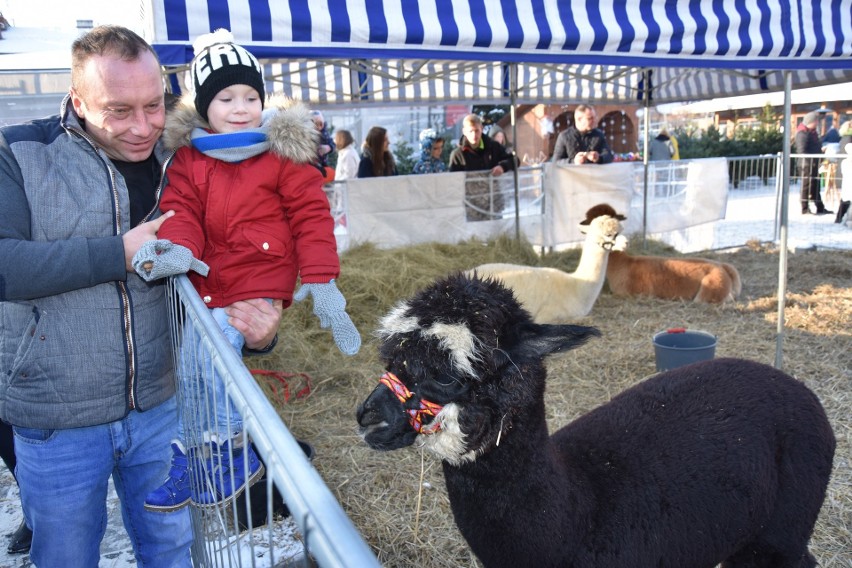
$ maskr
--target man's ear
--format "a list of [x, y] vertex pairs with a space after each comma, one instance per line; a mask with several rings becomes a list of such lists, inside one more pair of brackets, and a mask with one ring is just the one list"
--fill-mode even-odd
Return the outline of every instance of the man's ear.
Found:
[[75, 88], [71, 87], [70, 89], [71, 101], [73, 108], [75, 112], [81, 119], [85, 119], [85, 113], [83, 101], [81, 97]]

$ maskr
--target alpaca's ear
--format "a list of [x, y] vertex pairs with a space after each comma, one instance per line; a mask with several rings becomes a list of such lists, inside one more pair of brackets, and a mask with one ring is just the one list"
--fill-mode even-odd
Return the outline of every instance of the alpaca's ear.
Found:
[[522, 359], [527, 360], [540, 360], [553, 353], [563, 352], [580, 346], [590, 339], [601, 335], [599, 330], [592, 327], [573, 325], [554, 325], [529, 323], [522, 326], [519, 332], [519, 339], [512, 351], [514, 360]]

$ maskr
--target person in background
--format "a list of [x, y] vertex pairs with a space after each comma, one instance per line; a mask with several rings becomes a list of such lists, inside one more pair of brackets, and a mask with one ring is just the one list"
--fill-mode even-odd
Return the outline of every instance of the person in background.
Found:
[[678, 141], [675, 135], [667, 132], [669, 136], [669, 139], [672, 145], [673, 151], [671, 159], [674, 160], [679, 160], [680, 158]]
[[354, 146], [354, 140], [350, 131], [343, 129], [335, 131], [335, 143], [338, 149], [335, 179], [339, 181], [356, 178], [357, 176], [360, 158], [357, 151]]
[[462, 135], [458, 147], [454, 149], [450, 156], [450, 172], [468, 171], [465, 193], [467, 203], [466, 216], [468, 221], [485, 220], [499, 218], [504, 206], [504, 197], [501, 191], [492, 191], [491, 177], [497, 177], [515, 168], [515, 161], [504, 147], [483, 134], [483, 125], [481, 117], [473, 112], [463, 119]]
[[335, 180], [334, 174], [336, 173], [328, 166], [328, 159], [331, 153], [335, 151], [335, 143], [329, 133], [322, 113], [318, 110], [312, 110], [310, 113], [314, 125], [319, 134], [319, 141], [317, 147], [317, 164], [323, 176], [325, 184]]
[[[176, 152], [167, 172], [168, 182], [161, 199], [161, 208], [176, 212], [160, 226], [156, 240], [144, 244], [133, 258], [134, 268], [148, 282], [194, 270], [188, 276], [224, 335], [239, 355], [246, 338], [230, 324], [223, 308], [236, 301], [254, 299], [285, 308], [310, 294], [323, 327], [331, 326], [335, 342], [343, 353], [353, 355], [360, 346], [360, 336], [344, 310], [346, 302], [335, 283], [340, 271], [328, 200], [322, 188], [322, 179], [314, 166], [316, 134], [305, 107], [278, 99], [264, 112], [265, 91], [261, 65], [249, 51], [233, 42], [233, 35], [224, 28], [195, 39], [195, 56], [190, 67], [194, 92], [185, 97], [166, 123], [164, 143]], [[145, 496], [145, 507], [152, 512], [172, 512], [192, 502], [202, 506], [225, 504], [262, 477], [264, 468], [250, 444], [244, 443], [243, 422], [213, 365], [195, 361], [199, 340], [189, 327], [182, 345], [180, 375], [185, 416], [202, 416], [195, 441], [181, 419], [177, 435], [170, 443], [173, 464], [163, 484]], [[195, 471], [196, 478], [206, 474], [204, 491], [191, 487], [189, 463], [194, 455], [205, 456], [202, 472]], [[302, 281], [300, 291], [294, 295], [297, 277]], [[179, 259], [194, 259], [187, 264]]]
[[659, 133], [654, 139], [650, 141], [648, 159], [649, 161], [672, 160], [674, 153], [674, 146], [666, 128], [662, 128]]
[[[163, 285], [150, 285], [134, 273], [131, 259], [144, 243], [151, 241], [170, 212], [160, 216], [158, 207], [167, 152], [159, 141], [165, 124], [164, 87], [159, 61], [152, 47], [131, 30], [117, 26], [98, 26], [74, 40], [71, 50], [71, 89], [60, 107], [61, 115], [0, 129], [0, 320], [0, 419], [14, 426], [16, 472], [27, 525], [33, 530], [30, 559], [37, 566], [71, 568], [97, 566], [107, 523], [107, 481], [112, 477], [137, 563], [141, 566], [191, 566], [192, 525], [187, 511], [163, 515], [144, 510], [145, 495], [159, 485], [170, 465], [168, 443], [176, 435], [178, 418], [168, 307]], [[248, 348], [263, 349], [275, 339], [282, 311], [247, 300], [227, 307], [229, 317], [245, 336]]]
[[488, 134], [491, 139], [496, 142], [502, 146], [506, 149], [507, 153], [511, 153], [512, 149], [507, 140], [505, 131], [496, 124], [492, 124]]
[[840, 197], [840, 202], [836, 218], [834, 223], [841, 223], [846, 216], [847, 218], [847, 226], [852, 227], [852, 215], [850, 215], [850, 208], [852, 205], [852, 141], [845, 144], [843, 148], [846, 157], [840, 162], [839, 169], [842, 173], [842, 177]]
[[558, 135], [555, 146], [552, 161], [566, 160], [574, 164], [584, 164], [588, 163], [601, 164], [607, 164], [613, 161], [614, 157], [606, 141], [604, 133], [596, 127], [596, 113], [593, 107], [582, 103], [574, 111], [574, 125], [569, 127]]
[[447, 171], [446, 165], [441, 158], [444, 146], [444, 141], [433, 129], [429, 128], [422, 131], [419, 136], [421, 149], [421, 154], [420, 158], [414, 165], [413, 170], [413, 174], [439, 173]]
[[386, 128], [378, 126], [373, 126], [369, 131], [363, 145], [363, 151], [358, 170], [357, 178], [378, 177], [397, 175], [397, 172], [393, 156], [389, 150], [389, 139]]
[[[820, 192], [819, 168], [820, 158], [816, 157], [802, 157], [798, 161], [801, 184], [800, 196], [801, 204], [801, 211], [803, 215], [810, 214], [809, 202], [813, 202], [815, 209], [815, 214], [822, 215], [834, 213], [825, 208]], [[818, 113], [813, 111], [806, 114], [803, 120], [799, 125], [795, 134], [795, 153], [800, 154], [822, 154], [822, 148], [819, 137], [816, 131], [819, 119]]]

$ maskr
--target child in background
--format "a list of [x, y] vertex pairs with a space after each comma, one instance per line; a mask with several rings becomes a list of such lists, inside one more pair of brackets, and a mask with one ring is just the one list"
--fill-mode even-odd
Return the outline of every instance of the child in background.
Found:
[[[239, 300], [261, 298], [285, 308], [311, 294], [322, 327], [331, 326], [334, 340], [343, 353], [356, 354], [361, 338], [344, 309], [346, 302], [334, 283], [340, 270], [328, 201], [316, 166], [317, 138], [308, 110], [302, 104], [271, 100], [280, 106], [264, 111], [264, 82], [259, 62], [247, 50], [233, 43], [233, 36], [225, 29], [196, 39], [191, 72], [194, 89], [168, 117], [163, 142], [177, 151], [167, 171], [168, 181], [160, 202], [161, 210], [176, 212], [159, 228], [158, 239], [145, 244], [133, 259], [133, 266], [146, 281], [196, 269], [190, 280], [237, 353], [241, 353], [245, 338], [230, 324], [223, 307]], [[262, 476], [263, 467], [249, 444], [243, 445], [242, 420], [226, 393], [220, 376], [200, 377], [200, 369], [211, 369], [211, 364], [191, 364], [199, 345], [191, 326], [186, 326], [182, 343], [180, 375], [183, 407], [177, 440], [172, 441], [172, 467], [163, 485], [150, 493], [145, 502], [146, 509], [163, 512], [177, 510], [192, 501], [204, 506], [226, 503]], [[182, 417], [201, 415], [204, 408], [215, 408], [214, 415], [200, 420], [203, 437], [189, 445]], [[202, 479], [204, 489], [190, 488], [190, 469], [194, 469], [192, 480]], [[293, 296], [296, 280], [300, 275], [302, 288]]]
[[441, 160], [444, 144], [444, 139], [438, 136], [434, 129], [429, 128], [422, 131], [419, 136], [421, 149], [421, 157], [415, 164], [412, 170], [414, 174], [439, 173], [447, 171], [446, 164]]
[[312, 110], [311, 115], [315, 128], [319, 132], [320, 138], [317, 149], [317, 155], [318, 159], [317, 163], [320, 168], [326, 183], [334, 181], [334, 171], [328, 165], [328, 158], [331, 153], [335, 151], [335, 143], [328, 131], [325, 122], [323, 114], [317, 110]]

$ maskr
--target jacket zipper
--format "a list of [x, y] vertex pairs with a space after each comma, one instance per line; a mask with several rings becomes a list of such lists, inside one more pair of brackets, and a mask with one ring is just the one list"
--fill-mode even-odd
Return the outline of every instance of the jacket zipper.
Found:
[[[133, 319], [130, 307], [129, 293], [125, 282], [118, 281], [118, 286], [122, 308], [125, 346], [127, 351], [128, 363], [127, 386], [128, 397], [126, 402], [130, 410], [136, 409], [135, 388], [135, 382], [137, 365], [135, 347], [132, 334], [133, 324]], [[115, 217], [116, 236], [121, 235], [121, 214], [119, 197], [116, 184], [115, 175], [112, 169], [105, 165], [110, 179]], [[63, 119], [63, 126], [68, 130], [75, 133], [87, 142], [98, 155], [99, 149], [96, 143], [83, 131], [65, 124]], [[62, 116], [65, 117], [65, 102], [62, 104]], [[158, 197], [160, 190], [158, 187]]]

